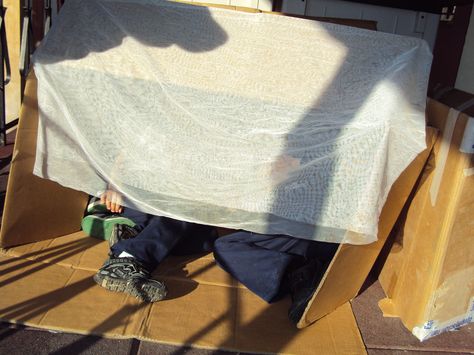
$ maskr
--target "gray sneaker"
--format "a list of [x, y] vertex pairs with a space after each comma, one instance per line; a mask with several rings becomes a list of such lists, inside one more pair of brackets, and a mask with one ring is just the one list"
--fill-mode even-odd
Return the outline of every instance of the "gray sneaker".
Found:
[[139, 233], [139, 231], [133, 226], [132, 226], [125, 224], [117, 224], [113, 225], [111, 233], [109, 239], [108, 238], [109, 246], [111, 247], [118, 242], [122, 240], [125, 240], [135, 238]]
[[146, 269], [143, 265], [133, 258], [120, 258], [111, 256], [104, 264], [94, 276], [93, 279], [99, 285], [111, 291], [118, 292], [123, 292], [149, 303], [160, 301], [166, 296], [167, 292], [165, 285], [161, 282], [151, 278], [150, 271]]

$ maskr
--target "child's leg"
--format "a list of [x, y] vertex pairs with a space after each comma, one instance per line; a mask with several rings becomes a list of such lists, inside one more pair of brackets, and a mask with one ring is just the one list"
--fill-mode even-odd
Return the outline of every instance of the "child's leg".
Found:
[[289, 272], [298, 268], [313, 258], [317, 258], [323, 265], [330, 261], [337, 247], [337, 244], [322, 243], [281, 235], [270, 235], [258, 234], [242, 231], [218, 239], [215, 244], [214, 256], [218, 264], [260, 297], [268, 302], [274, 302], [291, 291], [287, 278]]
[[215, 228], [177, 220], [165, 217], [155, 216], [132, 210], [128, 208], [124, 210], [123, 215], [131, 219], [137, 224], [139, 231], [138, 235], [132, 239], [122, 240], [111, 247], [112, 253], [117, 256], [124, 252], [130, 254], [145, 265], [151, 270], [157, 267], [162, 260], [173, 251], [178, 254], [189, 254], [209, 251], [217, 235]]

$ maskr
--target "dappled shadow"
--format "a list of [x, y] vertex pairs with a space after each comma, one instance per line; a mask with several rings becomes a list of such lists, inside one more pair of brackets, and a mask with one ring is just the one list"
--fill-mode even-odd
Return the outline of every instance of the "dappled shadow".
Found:
[[[187, 51], [195, 53], [210, 51], [223, 44], [227, 41], [227, 34], [213, 19], [209, 11], [206, 7], [188, 5], [173, 3], [167, 4], [167, 1], [156, 1], [160, 6], [152, 3], [140, 2], [110, 2], [88, 1], [86, 5], [79, 1], [71, 1], [65, 3], [61, 10], [59, 18], [45, 39], [48, 43], [48, 55], [43, 55], [40, 47], [36, 53], [35, 61], [42, 64], [61, 62], [67, 60], [75, 60], [83, 58], [93, 53], [100, 53], [119, 46], [125, 41], [135, 40], [146, 46], [159, 47], [167, 47], [175, 45]], [[185, 26], [197, 12], [202, 17], [202, 21], [196, 22], [191, 26]], [[73, 18], [78, 19], [71, 26], [66, 22]], [[101, 31], [97, 31], [100, 25]]]
[[182, 297], [196, 289], [199, 285], [199, 283], [196, 279], [203, 274], [215, 267], [215, 263], [211, 263], [207, 264], [202, 267], [192, 271], [187, 271], [186, 266], [196, 260], [206, 255], [206, 254], [197, 254], [182, 256], [184, 255], [178, 256], [175, 255], [167, 257], [164, 264], [159, 265], [152, 275], [154, 279], [164, 280], [166, 285], [166, 280], [175, 280], [180, 281], [181, 285], [179, 289], [169, 288], [166, 300], [170, 300]]
[[[13, 305], [0, 309], [0, 313], [4, 319], [11, 319], [21, 323], [26, 323], [41, 315], [45, 314], [50, 310], [55, 308], [90, 288], [96, 285], [91, 278], [86, 278], [88, 279], [81, 280], [55, 290]], [[41, 269], [48, 267], [49, 265], [43, 263]], [[35, 271], [39, 271], [38, 267]]]
[[[382, 42], [385, 46], [386, 58], [372, 58], [374, 51], [366, 49], [373, 44], [361, 35], [362, 43], [354, 42], [350, 32], [331, 30], [331, 24], [322, 24], [323, 28], [328, 27], [326, 33], [337, 43], [345, 48], [345, 55], [340, 60], [339, 66], [329, 85], [316, 99], [312, 106], [287, 135], [286, 145], [279, 156], [284, 158], [283, 168], [289, 171], [288, 181], [276, 187], [273, 199], [274, 203], [272, 209], [275, 213], [269, 215], [269, 233], [279, 232], [284, 235], [289, 221], [298, 221], [299, 237], [329, 241], [343, 240], [347, 230], [329, 227], [327, 217], [334, 218], [334, 215], [328, 215], [328, 206], [334, 203], [334, 195], [339, 197], [338, 203], [359, 210], [366, 209], [372, 213], [360, 214], [373, 219], [377, 206], [362, 206], [363, 201], [351, 199], [350, 191], [356, 186], [365, 187], [366, 182], [359, 179], [368, 177], [363, 167], [374, 167], [374, 161], [388, 165], [389, 153], [387, 146], [388, 136], [385, 126], [391, 126], [386, 117], [379, 120], [374, 108], [385, 104], [380, 94], [380, 84], [391, 86], [392, 94], [399, 95], [407, 102], [418, 101], [419, 97], [407, 97], [404, 88], [418, 85], [412, 77], [397, 73], [412, 64], [405, 59], [406, 52], [400, 50], [397, 43], [391, 43], [386, 37]], [[370, 119], [371, 126], [351, 127], [351, 123], [363, 110], [369, 104], [374, 107]], [[347, 165], [341, 152], [345, 152], [346, 146], [352, 146], [355, 138], [358, 142], [357, 148], [362, 148], [358, 157], [351, 165]], [[385, 180], [380, 178], [380, 186], [371, 185], [372, 190], [365, 192], [376, 200], [378, 195], [383, 192]], [[346, 209], [337, 221], [358, 226], [353, 216]], [[346, 172], [344, 181], [334, 180], [335, 172], [342, 167]], [[293, 161], [298, 161], [297, 168], [291, 166]], [[347, 131], [349, 127], [353, 130], [353, 135], [349, 135]], [[369, 178], [375, 179], [378, 173], [374, 172]], [[322, 58], [326, 48], [320, 50]], [[425, 97], [427, 93], [416, 93]], [[281, 211], [286, 212], [287, 216], [282, 215]], [[416, 59], [416, 47], [415, 54], [410, 54]], [[368, 149], [375, 146], [378, 150]], [[385, 90], [385, 95], [391, 94]]]
[[[64, 250], [78, 250], [76, 251], [85, 250], [83, 247], [91, 244], [91, 240], [86, 238], [78, 240], [74, 240], [54, 246], [51, 246], [19, 255], [13, 251], [14, 258], [8, 259], [0, 262], [0, 266], [7, 264], [12, 263], [18, 260], [17, 258], [20, 257], [23, 259], [32, 259], [35, 261], [45, 261], [53, 257], [58, 256], [62, 254]], [[7, 248], [6, 250], [14, 250], [15, 247], [11, 248]]]
[[[235, 318], [239, 313], [239, 305], [237, 301], [238, 295], [237, 287], [227, 287], [228, 306], [226, 307], [226, 311], [209, 323], [204, 325], [193, 334], [181, 342], [184, 345], [192, 346], [195, 343], [208, 333], [229, 323], [232, 323], [232, 332], [229, 337], [225, 342], [227, 344], [221, 344], [223, 348], [233, 348], [234, 346], [232, 334], [235, 334], [235, 327], [236, 323]], [[180, 348], [171, 353], [171, 355], [182, 355], [186, 354], [187, 350], [186, 348]], [[232, 282], [232, 276], [227, 273], [228, 282]]]
[[[80, 253], [86, 250], [92, 246], [90, 243], [79, 242], [72, 245], [58, 250], [52, 253], [45, 254], [32, 260], [25, 260], [18, 264], [7, 268], [2, 271], [3, 276], [10, 273], [29, 266], [36, 266], [30, 270], [25, 274], [19, 274], [6, 279], [0, 282], [0, 287], [19, 280], [25, 277], [29, 277], [33, 274], [45, 269], [51, 265], [49, 264], [56, 264]], [[19, 261], [15, 258], [10, 261]], [[6, 264], [6, 261], [1, 262]]]
[[406, 202], [401, 211], [399, 216], [388, 237], [369, 274], [368, 278], [359, 292], [359, 294], [363, 293], [372, 283], [371, 280], [377, 279], [380, 274], [385, 263], [390, 254], [396, 254], [402, 251], [404, 247], [404, 238], [405, 224], [407, 220], [409, 210], [412, 202], [419, 190], [426, 184], [428, 179], [434, 172], [436, 168], [436, 154], [432, 150], [421, 171], [422, 172], [415, 183], [412, 190], [409, 195]]

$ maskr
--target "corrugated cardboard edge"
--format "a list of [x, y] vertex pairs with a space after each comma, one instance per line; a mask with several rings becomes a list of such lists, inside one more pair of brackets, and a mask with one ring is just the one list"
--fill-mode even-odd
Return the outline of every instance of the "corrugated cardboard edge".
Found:
[[[351, 299], [356, 296], [382, 248], [422, 170], [437, 138], [437, 130], [427, 127], [426, 142], [427, 149], [420, 153], [400, 176], [393, 185], [380, 216], [378, 240], [372, 244], [355, 246], [345, 244], [340, 246], [337, 252], [298, 324], [297, 328], [303, 328], [326, 315], [344, 301]], [[351, 288], [346, 285], [353, 285]]]

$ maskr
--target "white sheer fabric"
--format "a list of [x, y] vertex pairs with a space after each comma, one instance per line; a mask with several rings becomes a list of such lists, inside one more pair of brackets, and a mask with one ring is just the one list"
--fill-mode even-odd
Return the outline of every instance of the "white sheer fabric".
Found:
[[152, 213], [189, 221], [263, 233], [288, 234], [296, 237], [324, 241], [362, 244], [376, 241], [378, 218], [390, 188], [399, 175], [425, 146], [425, 101], [431, 54], [425, 42], [418, 39], [288, 17], [208, 8], [156, 0], [68, 0], [54, 25], [35, 55], [34, 66], [38, 81], [38, 99], [40, 114], [35, 174], [96, 196], [110, 184], [124, 195], [124, 205]]

